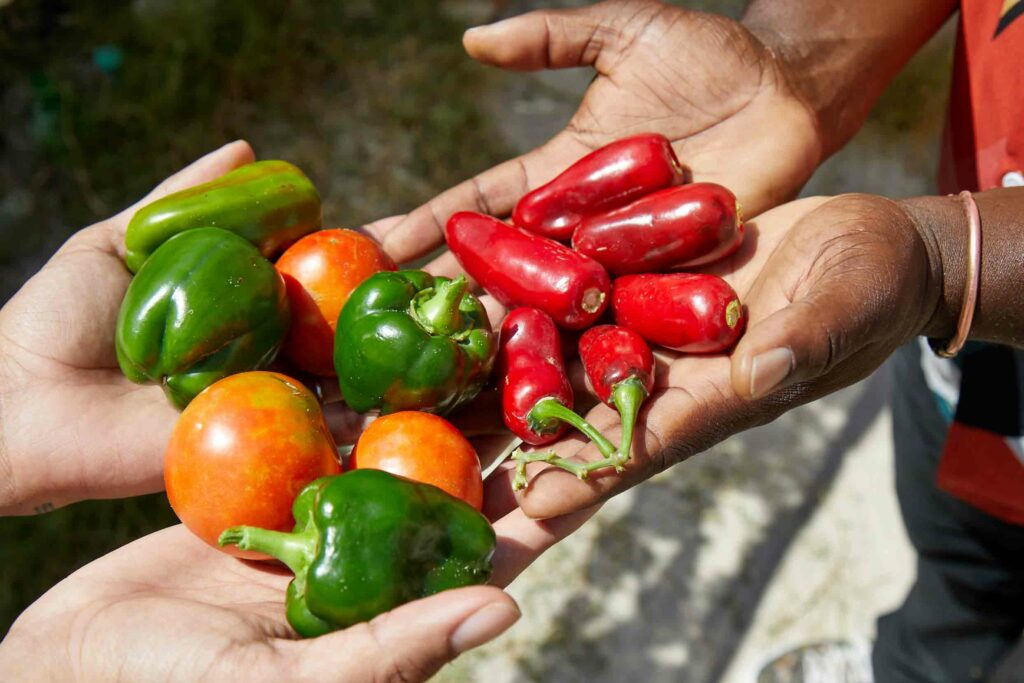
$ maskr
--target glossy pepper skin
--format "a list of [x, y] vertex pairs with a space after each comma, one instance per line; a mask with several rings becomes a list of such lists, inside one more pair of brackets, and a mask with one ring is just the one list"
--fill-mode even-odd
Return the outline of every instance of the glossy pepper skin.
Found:
[[295, 575], [286, 593], [286, 613], [289, 623], [302, 637], [314, 637], [365, 621], [405, 603], [449, 589], [485, 583], [491, 574], [491, 560], [496, 544], [495, 534], [486, 518], [464, 502], [431, 485], [417, 483], [380, 470], [363, 469], [315, 480], [299, 493], [293, 504], [294, 532], [287, 533], [246, 526], [228, 528], [220, 535], [219, 545], [237, 545], [240, 550], [260, 552], [280, 559]]
[[611, 210], [652, 192], [686, 182], [687, 173], [677, 159], [668, 139], [659, 134], [645, 134], [622, 139], [594, 151], [579, 160], [554, 179], [523, 196], [513, 209], [513, 221], [516, 225], [543, 236], [562, 241], [568, 241], [584, 216]]
[[166, 241], [143, 265], [126, 292], [118, 317], [115, 336], [116, 353], [121, 370], [132, 382], [159, 382], [175, 406], [182, 407], [207, 386], [231, 374], [265, 367], [274, 359], [289, 327], [289, 310], [283, 278], [252, 244], [235, 234], [215, 227], [185, 231]]
[[573, 391], [563, 362], [560, 334], [550, 316], [537, 309], [521, 307], [513, 310], [505, 317], [501, 326], [498, 365], [502, 397], [504, 423], [514, 434], [528, 444], [541, 445], [555, 441], [567, 430], [568, 424], [557, 417], [537, 414], [536, 406], [545, 399], [571, 410], [574, 402]]
[[420, 410], [444, 414], [476, 396], [488, 378], [497, 349], [497, 344], [484, 308], [478, 299], [467, 291], [468, 284], [464, 277], [453, 280], [434, 276], [422, 271], [381, 272], [369, 277], [352, 292], [339, 315], [334, 351], [334, 362], [342, 395], [349, 407], [361, 413], [378, 408], [383, 414], [404, 410]]
[[446, 227], [446, 238], [449, 248], [469, 275], [506, 307], [527, 306], [538, 308], [546, 313], [562, 328], [573, 330], [588, 327], [598, 319], [607, 306], [611, 282], [607, 272], [597, 262], [556, 242], [502, 222], [492, 217], [472, 212], [458, 212], [450, 218]]
[[674, 273], [623, 276], [614, 282], [612, 306], [616, 322], [636, 332], [648, 341], [670, 349], [687, 353], [717, 353], [729, 350], [736, 342], [744, 329], [746, 314], [735, 291], [721, 278], [708, 274]]
[[[568, 425], [574, 427], [590, 439], [606, 459], [615, 457], [616, 447], [594, 427], [572, 409], [574, 396], [562, 359], [560, 333], [551, 318], [538, 309], [522, 307], [509, 312], [502, 324], [499, 362], [504, 422], [511, 431], [525, 442], [532, 445], [546, 445], [562, 437]], [[511, 457], [517, 464], [512, 487], [517, 490], [527, 487], [526, 464], [542, 461], [567, 470], [584, 479], [594, 468], [591, 463], [577, 463], [547, 452], [527, 452], [517, 449]]]
[[619, 412], [622, 426], [621, 440], [615, 455], [605, 463], [619, 469], [630, 458], [635, 424], [640, 408], [653, 389], [654, 381], [654, 362], [653, 355], [646, 341], [636, 332], [617, 325], [601, 325], [589, 329], [580, 338], [578, 346], [580, 358], [591, 385], [600, 400]]
[[659, 272], [682, 267], [692, 267], [712, 262], [733, 253], [740, 246], [743, 236], [743, 225], [736, 198], [728, 189], [713, 183], [697, 183], [657, 191], [619, 209], [585, 217], [573, 235], [573, 248], [600, 263], [613, 275]]
[[313, 184], [297, 167], [285, 161], [267, 160], [245, 165], [209, 182], [160, 198], [137, 211], [129, 223], [125, 234], [126, 264], [131, 272], [137, 272], [144, 262], [161, 244], [174, 235], [190, 229], [206, 227], [216, 227], [236, 233], [254, 244], [265, 257], [271, 258], [302, 236], [318, 228], [321, 222], [321, 200]]

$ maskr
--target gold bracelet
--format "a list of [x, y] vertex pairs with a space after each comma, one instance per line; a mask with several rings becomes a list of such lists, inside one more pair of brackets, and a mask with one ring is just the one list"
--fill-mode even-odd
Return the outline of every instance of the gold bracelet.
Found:
[[966, 279], [964, 287], [963, 302], [955, 334], [945, 346], [937, 348], [933, 347], [937, 355], [944, 358], [953, 358], [961, 351], [970, 333], [977, 302], [980, 279], [981, 241], [981, 222], [978, 208], [971, 192], [963, 191], [958, 194], [967, 209], [969, 237], [968, 246], [968, 259]]

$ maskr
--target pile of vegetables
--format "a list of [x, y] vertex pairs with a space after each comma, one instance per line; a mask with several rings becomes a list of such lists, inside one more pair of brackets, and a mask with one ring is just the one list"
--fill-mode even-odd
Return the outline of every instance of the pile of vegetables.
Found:
[[[548, 452], [515, 450], [517, 489], [527, 485], [526, 464], [542, 460], [584, 478], [596, 470], [626, 466], [641, 406], [655, 388], [655, 362], [650, 343], [685, 353], [721, 353], [737, 342], [746, 313], [728, 283], [714, 276], [683, 271], [733, 254], [742, 241], [743, 227], [735, 197], [720, 185], [688, 183], [688, 175], [663, 136], [642, 134], [598, 149], [518, 201], [510, 223], [480, 213], [458, 212], [446, 223], [447, 244], [470, 277], [510, 310], [496, 335], [466, 276], [450, 279], [398, 268], [373, 240], [354, 230], [322, 228], [320, 198], [305, 174], [285, 161], [263, 161], [244, 166], [215, 180], [157, 200], [137, 211], [126, 230], [126, 265], [134, 274], [117, 320], [116, 347], [120, 368], [131, 381], [158, 383], [181, 412], [165, 455], [165, 483], [170, 504], [185, 525], [207, 543], [246, 560], [278, 559], [295, 573], [286, 595], [287, 620], [301, 636], [314, 636], [366, 620], [403, 603], [444, 590], [488, 581], [496, 538], [482, 510], [483, 487], [479, 457], [466, 437], [443, 417], [470, 402], [490, 383], [501, 391], [504, 424], [526, 444], [544, 447], [575, 427], [595, 444], [602, 458], [579, 463]], [[580, 331], [578, 353], [595, 396], [621, 414], [621, 442], [614, 444], [577, 413], [563, 355], [563, 332]], [[377, 415], [359, 437], [345, 465], [315, 395], [298, 378], [306, 375], [335, 379], [349, 409]]]

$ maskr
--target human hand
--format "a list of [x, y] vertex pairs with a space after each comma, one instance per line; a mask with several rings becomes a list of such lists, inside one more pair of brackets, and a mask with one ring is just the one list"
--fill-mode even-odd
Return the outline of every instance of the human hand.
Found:
[[[583, 482], [566, 472], [540, 463], [529, 466], [530, 484], [519, 500], [526, 515], [543, 518], [590, 506], [636, 484], [739, 431], [770, 421], [785, 411], [860, 380], [880, 365], [894, 349], [931, 327], [942, 292], [942, 277], [936, 277], [937, 242], [908, 213], [905, 205], [869, 195], [845, 195], [831, 199], [813, 198], [786, 204], [749, 223], [747, 240], [737, 255], [706, 270], [722, 276], [733, 286], [748, 309], [748, 329], [730, 356], [686, 356], [658, 349], [655, 387], [639, 418], [633, 454], [622, 474], [602, 469]], [[620, 426], [616, 412], [600, 404], [586, 418], [615, 442]], [[589, 460], [600, 458], [595, 448], [574, 437], [559, 442], [552, 449], [561, 456]], [[510, 488], [514, 472], [510, 462], [495, 477], [491, 488], [499, 488], [501, 476]]]
[[0, 311], [0, 419], [0, 514], [41, 513], [80, 499], [121, 497], [161, 490], [163, 453], [177, 414], [158, 386], [133, 384], [121, 374], [114, 351], [115, 320], [131, 277], [123, 262], [125, 228], [137, 208], [166, 194], [207, 181], [254, 160], [253, 150], [243, 141], [219, 148], [163, 182], [141, 202], [72, 236]]
[[60, 583], [21, 614], [0, 646], [0, 667], [6, 681], [236, 681], [422, 681], [464, 651], [494, 638], [518, 620], [519, 612], [513, 600], [496, 586], [480, 586], [449, 591], [399, 607], [366, 623], [314, 639], [298, 641], [285, 620], [284, 593], [291, 574], [264, 563], [239, 561], [206, 545], [179, 525], [153, 534], [121, 548], [83, 568]]
[[[508, 215], [520, 196], [549, 180], [585, 154], [616, 139], [645, 131], [667, 135], [682, 162], [690, 167], [696, 180], [716, 182], [734, 190], [747, 213], [754, 215], [794, 195], [823, 157], [814, 116], [792, 89], [786, 64], [740, 24], [720, 16], [690, 11], [649, 0], [606, 2], [580, 9], [536, 11], [467, 32], [463, 42], [470, 55], [483, 63], [520, 71], [590, 66], [598, 72], [567, 128], [543, 146], [482, 173], [445, 192], [404, 217], [381, 220], [366, 228], [399, 263], [421, 256], [443, 243], [443, 228], [448, 217], [458, 210], [475, 210], [498, 216]], [[449, 253], [432, 270], [449, 273], [457, 267]]]

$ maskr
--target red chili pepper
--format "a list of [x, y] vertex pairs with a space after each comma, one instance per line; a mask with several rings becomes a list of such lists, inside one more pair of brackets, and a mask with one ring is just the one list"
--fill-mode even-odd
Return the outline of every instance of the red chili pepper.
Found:
[[597, 261], [613, 274], [648, 273], [686, 266], [690, 267], [709, 263], [729, 255], [739, 248], [743, 237], [743, 226], [736, 198], [728, 189], [713, 183], [699, 183], [657, 191], [615, 211], [585, 217], [573, 235], [573, 248]]
[[630, 456], [636, 419], [642, 404], [653, 389], [654, 379], [654, 361], [652, 352], [643, 338], [632, 330], [616, 325], [600, 325], [586, 331], [579, 340], [579, 353], [588, 378], [599, 399], [619, 412], [622, 426], [621, 440], [616, 453], [605, 465], [613, 465], [618, 471]]
[[513, 223], [531, 231], [553, 239], [568, 241], [584, 216], [617, 208], [651, 192], [685, 182], [687, 173], [677, 159], [668, 139], [659, 134], [645, 134], [622, 139], [594, 151], [579, 160], [554, 179], [523, 196], [513, 210]]
[[502, 222], [492, 217], [472, 212], [458, 212], [449, 219], [446, 229], [446, 237], [449, 248], [469, 275], [505, 306], [532, 306], [540, 309], [552, 317], [558, 325], [567, 329], [582, 329], [594, 323], [607, 306], [610, 289], [610, 280], [606, 271], [595, 261], [558, 243]]
[[707, 274], [674, 273], [658, 274], [628, 275], [617, 279], [613, 285], [612, 304], [616, 322], [636, 332], [650, 342], [675, 350], [690, 353], [715, 353], [727, 350], [733, 346], [742, 332], [747, 317], [736, 293], [728, 283], [716, 276]]
[[[603, 435], [572, 410], [573, 392], [561, 357], [561, 342], [558, 330], [550, 316], [535, 308], [520, 307], [513, 310], [507, 315], [501, 327], [498, 366], [500, 376], [504, 421], [511, 431], [528, 444], [541, 445], [553, 442], [561, 436], [569, 425], [577, 428], [594, 441], [605, 456], [615, 454], [616, 448]], [[564, 460], [548, 453], [525, 453], [517, 450], [513, 456], [519, 464], [513, 486], [518, 489], [526, 485], [525, 466], [528, 462], [545, 461], [556, 464], [569, 463], [564, 467], [583, 477], [578, 471], [583, 465]]]

